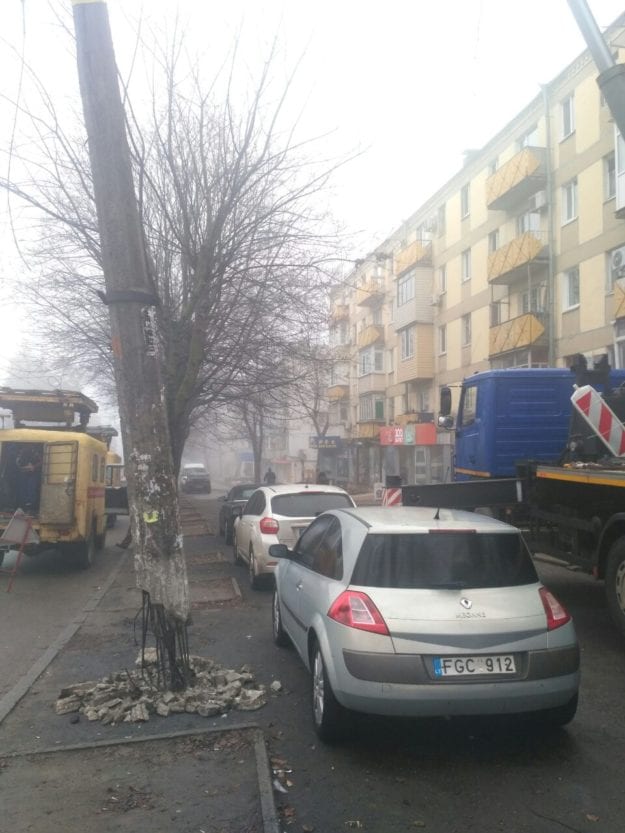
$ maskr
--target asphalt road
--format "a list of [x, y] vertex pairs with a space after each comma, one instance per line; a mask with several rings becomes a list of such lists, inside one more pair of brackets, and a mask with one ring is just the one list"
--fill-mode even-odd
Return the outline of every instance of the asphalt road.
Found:
[[[422, 829], [439, 833], [506, 831], [510, 833], [554, 833], [567, 830], [621, 833], [625, 828], [625, 794], [621, 774], [625, 768], [625, 645], [612, 628], [604, 605], [602, 585], [587, 576], [538, 561], [537, 566], [542, 579], [574, 614], [582, 649], [581, 703], [576, 718], [568, 728], [547, 733], [517, 720], [394, 720], [358, 715], [352, 740], [331, 748], [318, 742], [309, 722], [309, 678], [294, 650], [274, 647], [270, 631], [270, 592], [250, 592], [244, 566], [231, 567], [244, 592], [244, 603], [236, 613], [238, 628], [230, 616], [223, 631], [219, 619], [214, 620], [211, 650], [255, 664], [268, 681], [279, 678], [284, 688], [283, 696], [255, 715], [267, 732], [271, 749], [281, 760], [293, 786], [277, 797], [290, 829], [328, 833], [356, 829], [385, 833]], [[194, 499], [199, 510], [214, 520], [218, 501], [211, 497]]]

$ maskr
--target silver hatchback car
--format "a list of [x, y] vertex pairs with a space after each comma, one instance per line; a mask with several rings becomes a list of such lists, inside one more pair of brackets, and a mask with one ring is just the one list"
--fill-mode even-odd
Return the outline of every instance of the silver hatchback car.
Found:
[[313, 521], [292, 550], [283, 545], [272, 545], [269, 556], [278, 559], [272, 613], [274, 642], [282, 646], [292, 641], [312, 675], [312, 716], [318, 736], [328, 741], [344, 733], [345, 709], [396, 716], [439, 716], [532, 713], [553, 725], [564, 725], [576, 715], [579, 681], [579, 647], [570, 615], [538, 578], [529, 552], [517, 528], [472, 512], [416, 507], [364, 507], [328, 511]]

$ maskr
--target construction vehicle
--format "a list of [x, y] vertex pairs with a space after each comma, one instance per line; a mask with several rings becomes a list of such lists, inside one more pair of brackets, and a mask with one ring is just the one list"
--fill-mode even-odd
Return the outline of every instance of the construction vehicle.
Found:
[[[569, 373], [570, 396], [575, 400], [568, 410], [568, 427], [559, 449], [550, 443], [558, 437], [563, 423], [559, 410], [546, 406], [545, 391], [539, 386], [538, 402], [526, 395], [531, 388], [530, 378], [545, 379], [550, 374], [537, 370], [489, 371], [466, 378], [462, 386], [456, 423], [455, 456], [461, 463], [456, 483], [403, 486], [403, 504], [471, 509], [503, 517], [524, 528], [531, 551], [550, 555], [562, 563], [587, 572], [604, 581], [608, 610], [615, 625], [625, 637], [625, 427], [625, 371], [611, 370], [604, 356], [590, 370], [581, 355]], [[479, 405], [480, 382], [496, 379], [499, 372], [508, 382], [516, 374], [525, 394], [516, 398], [516, 413], [512, 414], [509, 385], [505, 396], [486, 397], [490, 413], [485, 415]], [[451, 392], [442, 392], [440, 424], [450, 428], [454, 422], [450, 414]], [[473, 480], [465, 464], [472, 454]], [[553, 391], [550, 400], [552, 406], [560, 396]], [[513, 476], [504, 476], [511, 467], [515, 468]], [[555, 449], [551, 460], [547, 454]], [[523, 452], [515, 458], [515, 450]]]
[[[25, 552], [30, 555], [53, 548], [69, 556], [77, 567], [84, 569], [91, 565], [95, 551], [104, 548], [106, 534], [105, 491], [106, 443], [87, 433], [88, 418], [99, 409], [94, 401], [76, 391], [21, 390], [0, 387], [0, 406], [12, 412], [14, 428], [0, 430], [0, 534], [4, 531], [16, 511], [23, 510], [38, 538], [38, 543], [28, 545]], [[0, 563], [5, 553], [0, 550]]]

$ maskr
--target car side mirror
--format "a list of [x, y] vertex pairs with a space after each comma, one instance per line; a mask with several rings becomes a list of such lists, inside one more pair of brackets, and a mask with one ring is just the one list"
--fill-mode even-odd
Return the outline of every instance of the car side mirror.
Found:
[[284, 544], [271, 544], [268, 551], [271, 557], [277, 559], [289, 559], [292, 555], [292, 551]]
[[454, 417], [451, 415], [440, 415], [438, 419], [438, 423], [439, 427], [446, 429], [451, 429], [454, 425]]
[[452, 406], [452, 395], [450, 387], [444, 386], [440, 390], [439, 413], [441, 417], [446, 417], [451, 414]]

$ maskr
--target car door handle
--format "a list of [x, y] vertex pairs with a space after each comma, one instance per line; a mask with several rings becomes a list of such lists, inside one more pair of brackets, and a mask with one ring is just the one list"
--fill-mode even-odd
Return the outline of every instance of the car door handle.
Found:
[[301, 581], [297, 583], [296, 584], [296, 590], [301, 590], [303, 586], [303, 582]]

